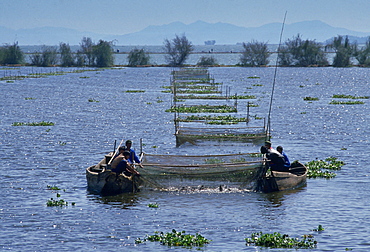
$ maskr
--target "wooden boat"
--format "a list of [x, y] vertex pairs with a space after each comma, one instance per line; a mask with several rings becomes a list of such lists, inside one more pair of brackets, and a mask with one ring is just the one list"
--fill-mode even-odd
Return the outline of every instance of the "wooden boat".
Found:
[[117, 174], [111, 171], [110, 167], [109, 162], [113, 155], [113, 153], [109, 153], [96, 165], [91, 166], [86, 169], [86, 175], [88, 190], [93, 193], [103, 195], [115, 195], [123, 193], [138, 192], [141, 181], [135, 175], [127, 176], [124, 174], [117, 175]]
[[277, 191], [283, 191], [298, 188], [306, 184], [307, 174], [307, 167], [300, 162], [292, 163], [292, 167], [290, 168], [288, 172], [284, 172], [272, 171], [268, 175], [264, 174], [259, 180], [257, 186], [257, 191], [261, 191], [267, 193]]

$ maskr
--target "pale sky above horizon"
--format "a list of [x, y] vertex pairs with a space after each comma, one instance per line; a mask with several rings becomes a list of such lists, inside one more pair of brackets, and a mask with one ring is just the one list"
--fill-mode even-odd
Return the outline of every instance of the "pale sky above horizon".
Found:
[[265, 24], [276, 22], [283, 23], [285, 11], [287, 13], [286, 24], [314, 20], [319, 20], [335, 27], [346, 28], [354, 31], [365, 32], [370, 32], [370, 0], [103, 0], [0, 0], [0, 26], [17, 30], [17, 29], [43, 27], [63, 27], [75, 29], [84, 32], [93, 32], [103, 34], [124, 34], [137, 32], [151, 25], [162, 25], [178, 21], [188, 24], [201, 20], [210, 23], [222, 22], [244, 27], [258, 27]]

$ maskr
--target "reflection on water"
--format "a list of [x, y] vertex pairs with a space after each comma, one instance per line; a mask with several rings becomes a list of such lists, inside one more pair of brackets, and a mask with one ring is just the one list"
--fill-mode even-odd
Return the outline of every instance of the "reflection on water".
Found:
[[261, 193], [261, 197], [266, 203], [265, 207], [268, 208], [278, 208], [284, 205], [284, 200], [290, 197], [288, 196], [292, 194], [293, 194], [297, 197], [299, 197], [299, 193], [306, 190], [306, 185], [305, 185], [302, 187], [297, 189], [285, 191], [281, 191], [268, 193]]
[[105, 196], [89, 195], [90, 200], [91, 200], [97, 203], [105, 204], [109, 205], [113, 207], [118, 207], [124, 209], [135, 206], [138, 201], [138, 196], [137, 194], [129, 193], [125, 193], [127, 194], [123, 194], [112, 196]]

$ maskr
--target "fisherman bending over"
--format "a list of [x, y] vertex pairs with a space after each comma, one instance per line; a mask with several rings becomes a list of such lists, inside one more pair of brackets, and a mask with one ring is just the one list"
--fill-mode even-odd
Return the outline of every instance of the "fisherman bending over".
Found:
[[130, 152], [126, 150], [121, 153], [115, 158], [114, 159], [111, 165], [112, 169], [112, 171], [116, 173], [118, 175], [122, 173], [123, 173], [128, 176], [129, 176], [133, 175], [131, 174], [140, 175], [140, 173], [134, 169], [128, 160], [130, 156]]
[[284, 167], [285, 161], [284, 156], [276, 150], [271, 147], [271, 143], [270, 141], [266, 141], [264, 146], [261, 146], [261, 153], [266, 155], [266, 157], [269, 161], [270, 159], [269, 165], [272, 171], [279, 171], [281, 172], [288, 171], [288, 167]]

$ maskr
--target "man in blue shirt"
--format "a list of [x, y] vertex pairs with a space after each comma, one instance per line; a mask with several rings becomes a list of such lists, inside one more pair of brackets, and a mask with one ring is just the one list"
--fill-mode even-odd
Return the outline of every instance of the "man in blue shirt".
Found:
[[287, 170], [288, 169], [292, 166], [291, 165], [287, 155], [283, 152], [283, 148], [282, 146], [278, 146], [276, 149], [278, 152], [284, 156], [284, 166]]
[[130, 155], [128, 160], [131, 164], [135, 162], [136, 163], [142, 168], [143, 168], [143, 165], [142, 165], [140, 160], [133, 149], [131, 149], [132, 143], [132, 141], [131, 140], [127, 140], [125, 144], [126, 145], [126, 149], [130, 152]]

